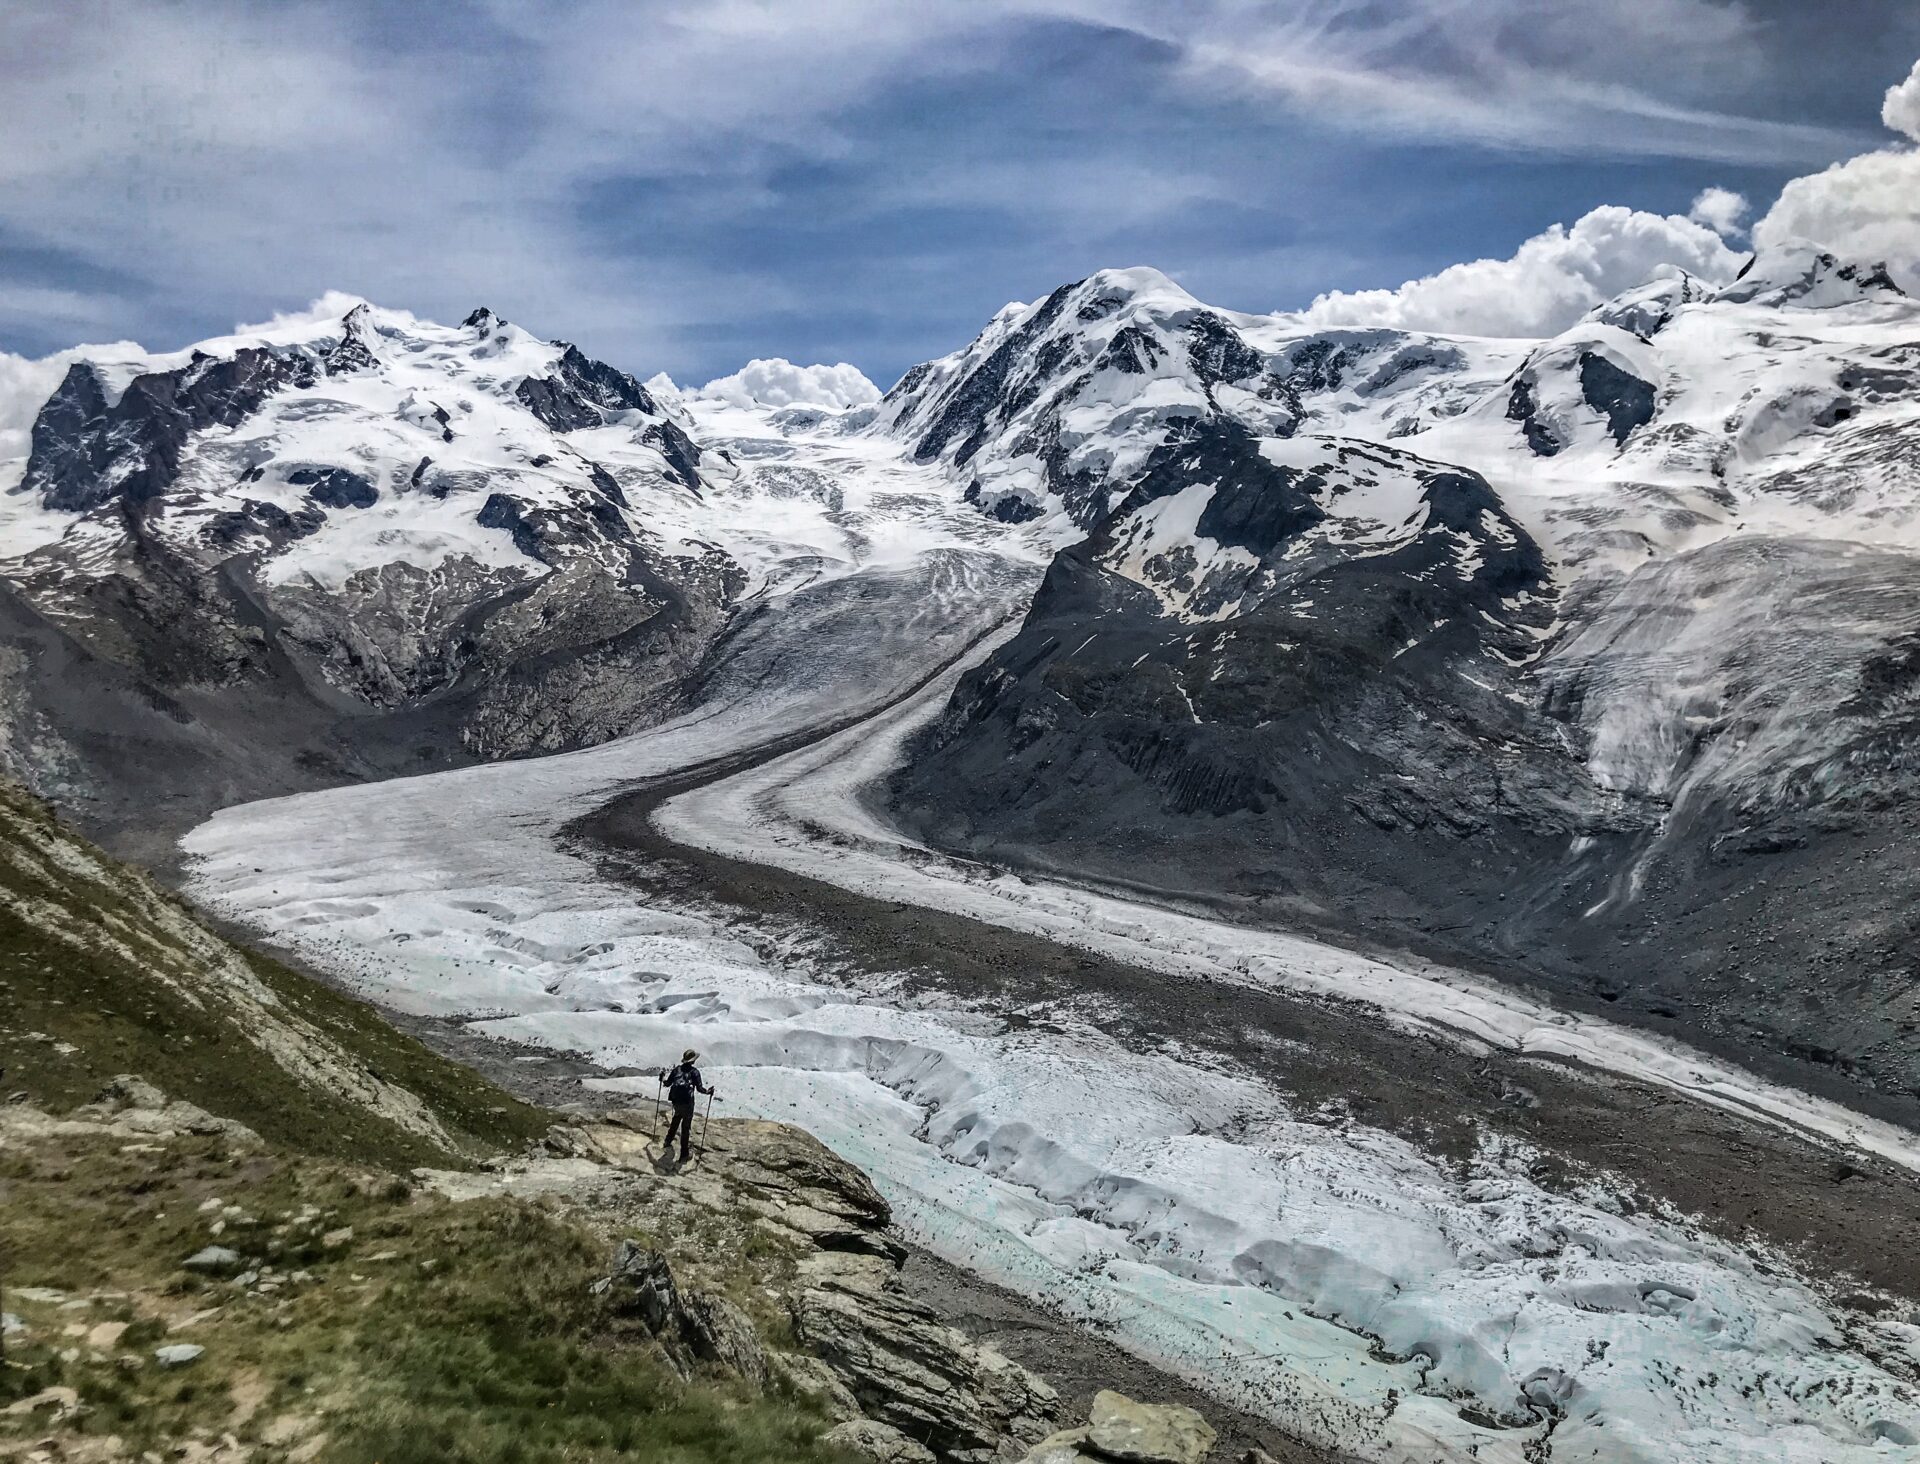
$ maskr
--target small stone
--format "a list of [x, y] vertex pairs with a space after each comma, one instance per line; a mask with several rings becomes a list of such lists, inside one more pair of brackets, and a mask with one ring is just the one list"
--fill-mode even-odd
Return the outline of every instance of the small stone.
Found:
[[216, 1274], [237, 1273], [244, 1265], [243, 1259], [239, 1253], [227, 1247], [209, 1245], [182, 1262], [184, 1269]]
[[320, 1238], [322, 1246], [329, 1249], [333, 1249], [347, 1245], [353, 1238], [354, 1233], [351, 1226], [344, 1226], [324, 1233]]
[[93, 1327], [87, 1334], [87, 1342], [89, 1346], [99, 1349], [110, 1349], [118, 1345], [129, 1325], [125, 1322], [103, 1322]]
[[171, 1368], [190, 1365], [204, 1354], [205, 1348], [196, 1344], [179, 1343], [166, 1345], [156, 1349], [153, 1355], [156, 1362], [163, 1368]]

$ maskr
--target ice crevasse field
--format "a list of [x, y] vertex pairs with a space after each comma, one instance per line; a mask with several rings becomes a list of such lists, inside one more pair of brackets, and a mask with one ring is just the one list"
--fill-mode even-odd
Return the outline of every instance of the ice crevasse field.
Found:
[[[1901, 1374], [1920, 1366], [1920, 1338], [1890, 1321], [1839, 1320], [1793, 1264], [1622, 1202], [1605, 1187], [1550, 1193], [1529, 1179], [1527, 1152], [1494, 1144], [1457, 1166], [1360, 1122], [1293, 1110], [1248, 1076], [1167, 1049], [1138, 1053], [1111, 1039], [1095, 1003], [1012, 1030], [1001, 1012], [818, 964], [806, 929], [743, 928], [722, 911], [645, 896], [560, 837], [565, 826], [639, 781], [853, 718], [850, 730], [668, 802], [658, 825], [673, 838], [880, 894], [1075, 942], [1168, 973], [1363, 995], [1409, 1023], [1450, 1028], [1460, 1040], [1569, 1055], [1771, 1119], [1841, 1136], [1919, 1168], [1909, 1137], [1601, 1023], [1569, 1021], [1471, 981], [949, 863], [894, 838], [860, 796], [915, 726], [938, 712], [958, 667], [1017, 612], [1046, 562], [1045, 539], [982, 531], [946, 478], [876, 441], [794, 432], [757, 452], [730, 491], [743, 518], [774, 510], [805, 556], [759, 565], [767, 597], [700, 709], [664, 726], [586, 751], [225, 809], [186, 839], [194, 896], [381, 1002], [647, 1073], [696, 1046], [730, 1114], [797, 1121], [875, 1177], [913, 1242], [1030, 1296], [1300, 1435], [1367, 1459], [1512, 1461], [1553, 1460], [1779, 1460], [1797, 1464], [1892, 1459], [1920, 1441], [1920, 1399]], [[745, 413], [708, 405], [709, 440], [760, 441]], [[844, 486], [837, 504], [795, 501], [790, 485], [812, 471]], [[654, 1083], [645, 1075], [595, 1081], [645, 1100]]]

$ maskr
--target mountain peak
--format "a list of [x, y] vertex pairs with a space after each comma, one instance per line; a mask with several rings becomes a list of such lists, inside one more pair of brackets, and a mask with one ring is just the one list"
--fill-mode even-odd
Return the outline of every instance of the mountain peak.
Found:
[[1614, 326], [1642, 337], [1651, 337], [1670, 321], [1680, 307], [1710, 298], [1714, 288], [1678, 266], [1662, 266], [1652, 278], [1594, 307], [1583, 319], [1588, 322]]
[[1150, 266], [1100, 269], [1079, 283], [1078, 292], [1088, 300], [1110, 300], [1167, 312], [1187, 311], [1202, 308], [1200, 302], [1164, 272]]
[[1884, 262], [1847, 261], [1807, 239], [1786, 239], [1760, 248], [1732, 282], [1713, 297], [1716, 301], [1810, 308], [1827, 308], [1869, 302], [1882, 303], [1909, 298], [1891, 277]]

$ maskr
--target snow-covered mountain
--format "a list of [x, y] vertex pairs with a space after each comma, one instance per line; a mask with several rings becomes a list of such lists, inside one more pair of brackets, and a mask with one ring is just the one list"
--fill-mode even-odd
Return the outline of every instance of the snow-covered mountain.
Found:
[[[593, 744], [685, 707], [718, 636], [774, 585], [839, 572], [871, 555], [874, 523], [899, 518], [929, 546], [943, 542], [924, 499], [786, 463], [788, 433], [835, 427], [833, 411], [790, 409], [781, 425], [724, 398], [658, 397], [629, 374], [479, 310], [452, 327], [360, 303], [341, 313], [314, 312], [163, 357], [117, 347], [76, 360], [34, 418], [27, 455], [0, 470], [0, 625], [13, 649], [0, 673], [8, 768], [113, 828], [154, 819], [153, 788], [199, 809], [280, 789]], [[719, 448], [694, 440], [709, 419]], [[999, 531], [967, 514], [983, 539]], [[853, 393], [846, 367], [832, 384]]]
[[1087, 537], [1056, 559], [1021, 633], [961, 685], [940, 727], [894, 783], [900, 806], [937, 843], [1239, 905], [1253, 916], [1425, 948], [1561, 984], [1576, 997], [1690, 1024], [1744, 1052], [1812, 1058], [1911, 1106], [1920, 1093], [1918, 984], [1907, 967], [1914, 839], [1899, 811], [1912, 796], [1920, 611], [1920, 309], [1880, 270], [1797, 244], [1765, 253], [1724, 289], [1670, 271], [1543, 342], [1305, 329], [1295, 320], [1211, 311], [1153, 270], [1108, 271], [1002, 314], [966, 349], [911, 371], [880, 405], [880, 428], [946, 469], [980, 510], [999, 519], [1074, 523]]
[[41, 783], [87, 791], [149, 761], [167, 768], [152, 780], [175, 790], [213, 777], [228, 792], [274, 787], [290, 758], [318, 776], [349, 776], [587, 743], [621, 730], [671, 700], [746, 580], [740, 566], [689, 533], [703, 490], [700, 448], [631, 376], [478, 310], [454, 328], [359, 304], [340, 318], [299, 320], [164, 356], [125, 354], [75, 362], [38, 414], [18, 479], [1, 498], [11, 619], [52, 659], [91, 667], [55, 686], [26, 666], [11, 681], [13, 727], [47, 726], [47, 735], [12, 752]]

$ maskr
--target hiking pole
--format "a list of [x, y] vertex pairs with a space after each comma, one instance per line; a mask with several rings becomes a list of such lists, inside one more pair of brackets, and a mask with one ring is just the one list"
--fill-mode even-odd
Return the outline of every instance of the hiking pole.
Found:
[[656, 1082], [656, 1092], [654, 1096], [653, 1109], [649, 1130], [650, 1137], [657, 1137], [661, 1089], [664, 1083], [664, 1079], [657, 1077]]
[[703, 1155], [706, 1149], [707, 1130], [710, 1122], [711, 1109], [714, 1095], [710, 1090], [707, 1095], [707, 1102], [702, 1127], [700, 1142], [700, 1148]]

